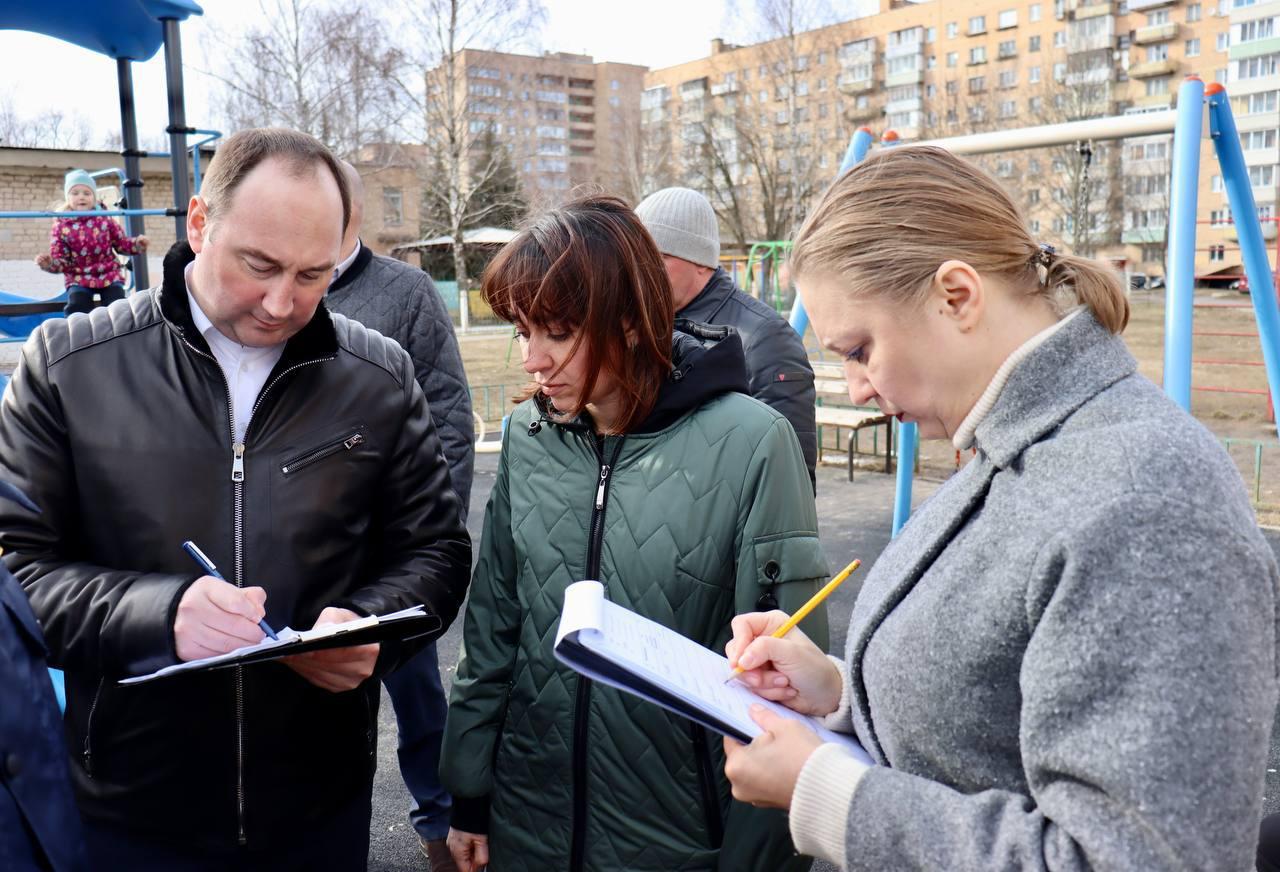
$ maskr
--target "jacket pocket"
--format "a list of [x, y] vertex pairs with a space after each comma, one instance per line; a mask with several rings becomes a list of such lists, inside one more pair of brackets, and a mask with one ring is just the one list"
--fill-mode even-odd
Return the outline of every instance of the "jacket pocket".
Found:
[[286, 459], [281, 463], [280, 470], [286, 476], [293, 475], [310, 466], [342, 452], [355, 450], [366, 443], [366, 438], [361, 428], [357, 427], [337, 438], [329, 440], [319, 445], [296, 454]]
[[777, 607], [776, 599], [770, 602], [776, 585], [800, 581], [822, 581], [829, 576], [828, 566], [816, 534], [808, 532], [774, 534], [756, 538], [753, 542], [756, 581], [761, 587], [760, 599], [755, 606], [762, 611]]

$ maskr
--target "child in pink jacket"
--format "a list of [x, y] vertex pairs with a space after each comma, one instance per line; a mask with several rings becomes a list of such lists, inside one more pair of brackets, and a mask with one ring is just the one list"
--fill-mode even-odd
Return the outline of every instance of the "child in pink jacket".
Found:
[[[146, 251], [149, 241], [145, 235], [131, 238], [126, 236], [118, 223], [110, 216], [96, 216], [56, 218], [51, 231], [50, 253], [36, 256], [36, 264], [45, 271], [63, 274], [68, 292], [67, 315], [77, 312], [89, 312], [93, 307], [93, 294], [99, 292], [103, 306], [124, 297], [124, 274], [116, 254], [140, 254]], [[67, 210], [77, 212], [97, 209], [95, 181], [84, 169], [67, 172], [64, 183]]]

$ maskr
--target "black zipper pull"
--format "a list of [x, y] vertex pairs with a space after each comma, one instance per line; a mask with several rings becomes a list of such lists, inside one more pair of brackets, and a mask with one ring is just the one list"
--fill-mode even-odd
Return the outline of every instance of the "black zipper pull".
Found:
[[606, 464], [601, 466], [599, 483], [596, 496], [595, 507], [598, 510], [602, 510], [604, 506], [604, 499], [607, 480], [610, 473], [610, 466]]

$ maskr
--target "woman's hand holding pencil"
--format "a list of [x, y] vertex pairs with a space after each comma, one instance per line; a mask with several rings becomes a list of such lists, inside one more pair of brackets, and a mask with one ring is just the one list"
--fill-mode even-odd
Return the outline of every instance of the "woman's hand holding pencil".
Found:
[[735, 671], [731, 677], [741, 681], [761, 697], [777, 702], [804, 714], [823, 716], [836, 710], [841, 699], [842, 680], [839, 672], [823, 651], [794, 626], [858, 567], [856, 559], [849, 567], [824, 587], [792, 617], [780, 611], [739, 615], [732, 620], [733, 638], [726, 647], [726, 655]]

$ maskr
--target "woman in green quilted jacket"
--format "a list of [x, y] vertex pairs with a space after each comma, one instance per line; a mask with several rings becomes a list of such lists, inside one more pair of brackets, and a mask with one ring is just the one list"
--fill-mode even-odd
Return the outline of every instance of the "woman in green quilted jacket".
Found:
[[[454, 800], [449, 844], [460, 869], [500, 872], [574, 872], [808, 869], [809, 860], [795, 856], [783, 815], [734, 802], [724, 777], [720, 738], [659, 708], [583, 678], [555, 661], [552, 647], [566, 586], [582, 579], [600, 579], [612, 600], [716, 650], [725, 649], [734, 615], [773, 606], [792, 611], [809, 598], [829, 573], [818, 542], [814, 497], [798, 442], [787, 420], [748, 395], [741, 343], [732, 329], [708, 327], [673, 333], [673, 303], [661, 256], [634, 212], [614, 197], [584, 198], [548, 213], [504, 247], [483, 275], [483, 298], [517, 330], [530, 392], [512, 414], [485, 519], [447, 721], [441, 775]], [[825, 614], [815, 613], [803, 629], [823, 647], [828, 642]]]

